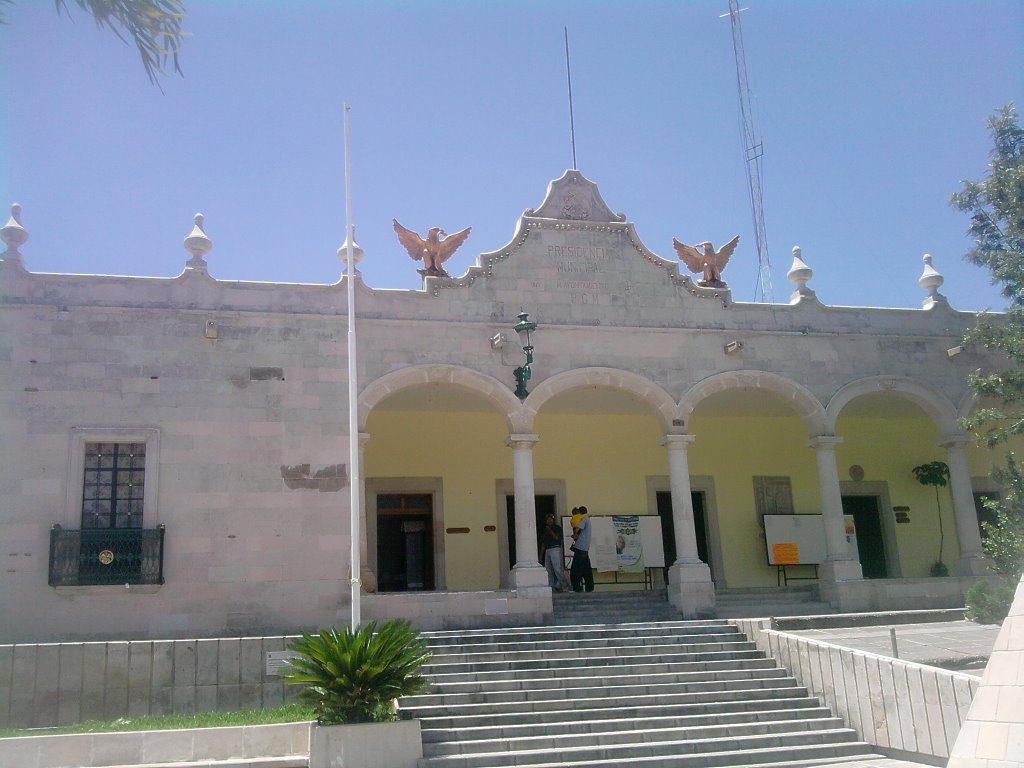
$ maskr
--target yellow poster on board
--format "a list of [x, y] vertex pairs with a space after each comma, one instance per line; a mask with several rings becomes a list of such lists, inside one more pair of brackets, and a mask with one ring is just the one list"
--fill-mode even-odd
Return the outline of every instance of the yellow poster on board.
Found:
[[799, 545], [795, 542], [788, 542], [786, 543], [776, 543], [772, 545], [772, 559], [775, 565], [800, 564], [799, 551]]

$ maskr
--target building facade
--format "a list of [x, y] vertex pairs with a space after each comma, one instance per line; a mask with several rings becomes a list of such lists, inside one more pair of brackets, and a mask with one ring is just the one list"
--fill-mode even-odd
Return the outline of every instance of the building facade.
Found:
[[[650, 573], [685, 617], [714, 615], [716, 589], [773, 586], [792, 577], [816, 578], [822, 596], [838, 610], [956, 605], [984, 568], [975, 497], [998, 491], [988, 478], [993, 454], [972, 444], [957, 422], [974, 408], [964, 374], [991, 361], [959, 342], [974, 315], [953, 310], [939, 292], [941, 277], [926, 263], [922, 310], [826, 306], [808, 285], [813, 273], [798, 257], [789, 275], [797, 287], [788, 305], [735, 303], [728, 289], [703, 287], [644, 245], [625, 215], [611, 212], [592, 182], [569, 170], [549, 186], [542, 205], [523, 214], [510, 244], [485, 254], [462, 277], [426, 276], [421, 291], [375, 290], [356, 280], [361, 520], [359, 531], [363, 619], [405, 616], [424, 628], [543, 622], [553, 606], [537, 550], [537, 516], [586, 504], [593, 515], [651, 515], [660, 519], [666, 566]], [[28, 235], [14, 216], [2, 232], [7, 248], [0, 264], [0, 374], [3, 382], [0, 536], [6, 545], [0, 583], [0, 642], [128, 638], [168, 638], [278, 633], [348, 622], [351, 563], [346, 286], [216, 281], [206, 269], [210, 243], [199, 224], [185, 242], [191, 256], [182, 274], [168, 279], [31, 273], [20, 250]], [[781, 569], [769, 563], [764, 514], [820, 514], [823, 556], [819, 565]], [[513, 328], [524, 310], [536, 324], [527, 395], [516, 397], [513, 371], [526, 360]], [[949, 485], [937, 490], [916, 481], [912, 468], [935, 460], [949, 465]], [[613, 574], [598, 574], [599, 589], [635, 588]], [[948, 566], [948, 577], [931, 576], [937, 560]]]

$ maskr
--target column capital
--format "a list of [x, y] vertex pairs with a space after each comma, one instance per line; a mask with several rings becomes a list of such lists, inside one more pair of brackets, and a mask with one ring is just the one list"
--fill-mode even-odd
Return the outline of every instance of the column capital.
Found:
[[964, 448], [974, 440], [972, 436], [966, 433], [955, 433], [947, 435], [941, 437], [937, 443], [938, 446], [948, 449]]
[[832, 435], [821, 435], [810, 438], [807, 442], [805, 446], [816, 449], [833, 449], [844, 442], [844, 438]]
[[514, 448], [519, 447], [532, 447], [532, 445], [540, 440], [540, 436], [536, 434], [520, 433], [512, 433], [507, 437], [505, 442], [506, 446]]
[[689, 444], [695, 442], [696, 436], [691, 434], [669, 434], [660, 440], [658, 444], [669, 449], [686, 450]]

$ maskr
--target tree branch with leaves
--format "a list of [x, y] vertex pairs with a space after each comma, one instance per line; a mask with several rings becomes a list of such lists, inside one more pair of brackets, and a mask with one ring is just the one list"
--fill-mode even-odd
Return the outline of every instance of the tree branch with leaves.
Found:
[[[964, 181], [961, 191], [952, 196], [952, 205], [970, 215], [969, 234], [975, 239], [975, 247], [964, 256], [970, 262], [987, 269], [1009, 304], [1006, 314], [982, 313], [963, 341], [1002, 354], [1005, 364], [994, 370], [977, 369], [968, 376], [968, 384], [982, 406], [963, 422], [964, 427], [976, 433], [981, 441], [992, 449], [1024, 433], [1024, 133], [1013, 105], [1006, 105], [988, 120], [993, 143], [987, 177], [979, 181]], [[1015, 587], [1024, 572], [1024, 477], [1011, 451], [1005, 468], [996, 469], [992, 475], [1005, 491], [1003, 499], [984, 502], [995, 515], [995, 525], [985, 524], [984, 548], [998, 578], [994, 585], [982, 582], [967, 593], [968, 616], [991, 621], [1004, 619], [1012, 602]]]
[[[187, 34], [182, 28], [185, 11], [183, 0], [54, 0], [58, 14], [66, 13], [70, 17], [70, 7], [75, 4], [93, 17], [98, 27], [110, 29], [121, 40], [136, 47], [149, 80], [160, 88], [159, 76], [166, 75], [168, 63], [172, 66], [174, 72], [183, 76], [178, 57], [183, 41]], [[5, 23], [3, 5], [13, 5], [14, 0], [0, 0], [0, 24]]]

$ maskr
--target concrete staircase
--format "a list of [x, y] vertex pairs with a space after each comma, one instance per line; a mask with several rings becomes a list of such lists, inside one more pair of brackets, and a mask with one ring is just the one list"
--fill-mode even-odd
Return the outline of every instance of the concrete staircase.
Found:
[[[557, 593], [553, 595], [555, 625], [569, 626], [581, 624], [646, 622], [680, 620], [680, 614], [667, 600], [666, 592], [664, 588], [658, 590], [616, 591], [597, 591], [590, 593]], [[716, 614], [718, 618], [744, 618], [786, 616], [806, 616], [831, 614], [835, 611], [826, 603], [819, 600], [817, 584], [794, 586], [739, 589], [720, 589], [716, 591]]]
[[835, 612], [827, 603], [820, 601], [817, 583], [808, 585], [738, 589], [716, 589], [716, 615], [720, 618], [742, 618], [821, 615], [831, 614]]
[[642, 591], [597, 591], [589, 593], [553, 593], [554, 618], [553, 624], [563, 626], [587, 624], [648, 622], [680, 620], [682, 615], [668, 602], [665, 589]]
[[432, 683], [425, 693], [402, 700], [402, 712], [421, 719], [424, 753], [421, 768], [571, 767], [703, 768], [711, 766], [804, 767], [877, 757], [856, 735], [726, 621], [658, 622], [622, 625], [608, 624], [424, 633], [435, 655], [425, 671]]

